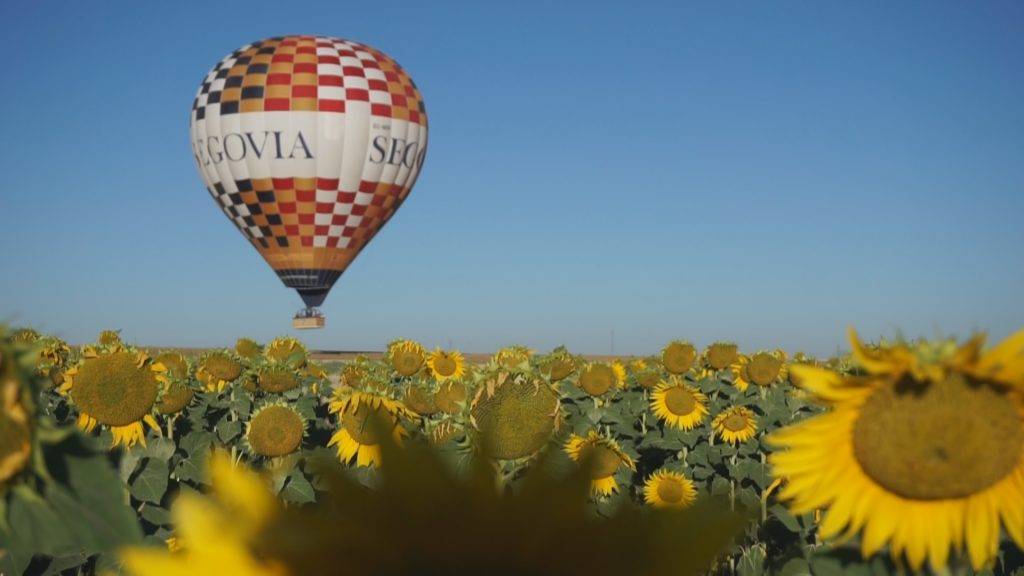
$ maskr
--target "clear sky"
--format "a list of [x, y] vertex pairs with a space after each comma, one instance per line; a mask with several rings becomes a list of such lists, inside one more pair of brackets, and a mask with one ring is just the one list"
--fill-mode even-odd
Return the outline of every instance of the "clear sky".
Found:
[[1020, 2], [579, 3], [413, 2], [218, 2], [5, 2], [0, 5], [0, 31], [5, 42], [0, 121], [0, 319], [57, 333], [75, 343], [91, 339], [102, 328], [120, 328], [130, 341], [152, 345], [226, 345], [242, 334], [264, 339], [291, 332], [290, 318], [301, 305], [211, 201], [196, 172], [189, 147], [188, 114], [195, 90], [208, 69], [231, 50], [259, 38], [294, 33], [338, 36], [367, 43], [391, 55], [409, 71], [423, 92], [430, 120], [430, 147], [422, 175], [407, 202], [336, 285], [325, 305], [328, 329], [301, 335], [312, 347], [378, 348], [397, 335], [478, 352], [517, 342], [544, 350], [563, 343], [578, 352], [607, 353], [613, 329], [616, 353], [652, 353], [670, 338], [737, 340], [745, 350], [779, 346], [825, 354], [842, 345], [846, 325], [870, 335], [966, 335], [980, 328], [999, 338], [1024, 325], [1024, 9]]

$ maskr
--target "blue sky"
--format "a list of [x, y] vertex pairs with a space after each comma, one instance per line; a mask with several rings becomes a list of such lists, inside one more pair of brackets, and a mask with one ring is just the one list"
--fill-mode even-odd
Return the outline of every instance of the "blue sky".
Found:
[[373, 349], [400, 335], [477, 352], [516, 342], [544, 350], [562, 343], [579, 352], [607, 353], [614, 329], [616, 353], [651, 353], [671, 338], [736, 340], [746, 349], [781, 346], [827, 355], [843, 344], [845, 326], [854, 325], [867, 335], [965, 335], [980, 328], [999, 338], [1024, 325], [1024, 5], [1012, 2], [656, 3], [311, 2], [302, 4], [217, 1], [200, 3], [2, 3], [0, 28], [6, 44], [0, 130], [0, 239], [0, 320], [36, 326], [82, 343], [104, 328], [121, 328], [128, 340], [148, 345], [226, 345], [242, 334], [264, 339], [291, 332], [290, 317], [300, 304], [210, 200], [192, 164], [187, 115], [196, 88], [209, 68], [236, 47], [263, 37], [295, 33], [334, 35], [371, 44], [401, 62], [422, 89], [430, 118], [430, 146], [423, 174], [402, 209], [339, 281], [325, 305], [328, 328], [301, 336], [314, 347]]

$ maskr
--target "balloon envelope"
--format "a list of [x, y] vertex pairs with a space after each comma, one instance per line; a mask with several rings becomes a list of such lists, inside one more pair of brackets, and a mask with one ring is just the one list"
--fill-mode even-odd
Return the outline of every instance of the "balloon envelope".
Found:
[[205, 77], [192, 106], [190, 131], [197, 168], [214, 200], [287, 285], [296, 289], [309, 307], [319, 306], [334, 283], [408, 196], [422, 168], [427, 142], [427, 118], [422, 98], [411, 78], [393, 59], [366, 45], [342, 39], [312, 36], [288, 36], [267, 39], [242, 47], [220, 61]]

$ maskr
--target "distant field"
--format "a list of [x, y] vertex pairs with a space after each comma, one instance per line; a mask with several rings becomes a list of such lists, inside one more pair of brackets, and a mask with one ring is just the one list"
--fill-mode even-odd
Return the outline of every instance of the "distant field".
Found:
[[[385, 352], [378, 350], [367, 350], [363, 351], [353, 350], [310, 350], [309, 355], [314, 360], [327, 363], [349, 361], [361, 355], [371, 360], [382, 360]], [[194, 357], [200, 356], [211, 348], [175, 347], [162, 347], [144, 346], [140, 348], [150, 352], [154, 352], [166, 350], [178, 350], [187, 356]], [[613, 359], [630, 359], [636, 357], [635, 355], [590, 355], [585, 354], [581, 356], [590, 361], [609, 361]], [[467, 361], [474, 363], [484, 363], [491, 358], [493, 353], [470, 353], [462, 352]]]

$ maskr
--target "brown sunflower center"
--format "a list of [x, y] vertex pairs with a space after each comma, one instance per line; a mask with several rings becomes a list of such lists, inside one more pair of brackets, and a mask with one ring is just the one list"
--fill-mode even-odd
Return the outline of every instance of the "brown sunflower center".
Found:
[[462, 383], [456, 382], [448, 382], [440, 386], [435, 396], [435, 403], [440, 410], [448, 414], [454, 414], [460, 412], [461, 404], [466, 400], [467, 392], [465, 387]]
[[741, 414], [735, 413], [731, 413], [723, 420], [722, 424], [724, 428], [732, 432], [739, 432], [748, 428], [748, 420]]
[[680, 374], [687, 372], [692, 366], [696, 358], [696, 351], [692, 345], [679, 342], [675, 342], [666, 347], [663, 352], [662, 359], [663, 364], [670, 373]]
[[382, 439], [374, 427], [374, 418], [384, 418], [384, 422], [387, 427], [393, 427], [396, 422], [395, 417], [381, 407], [371, 408], [369, 404], [360, 403], [357, 409], [345, 411], [342, 417], [342, 424], [351, 437], [360, 444], [369, 446], [381, 444]]
[[155, 358], [155, 362], [162, 364], [167, 368], [167, 375], [177, 379], [182, 379], [188, 377], [188, 365], [186, 360], [182, 354], [170, 352], [172, 353], [163, 353]]
[[471, 412], [473, 421], [480, 434], [480, 439], [491, 457], [503, 460], [512, 460], [532, 455], [542, 448], [552, 436], [558, 416], [559, 402], [557, 394], [545, 383], [522, 380], [509, 380], [498, 386], [491, 397], [484, 390], [474, 402]]
[[304, 431], [304, 424], [300, 415], [290, 408], [285, 406], [268, 406], [257, 413], [250, 423], [247, 435], [247, 441], [254, 452], [264, 456], [275, 457], [289, 454], [298, 449], [301, 443]]
[[606, 478], [613, 475], [616, 471], [621, 462], [619, 455], [612, 449], [601, 444], [593, 444], [584, 448], [580, 455], [580, 460], [585, 462], [589, 461], [590, 465], [590, 477], [595, 480]]
[[437, 374], [443, 377], [449, 377], [456, 373], [457, 368], [457, 364], [453, 357], [447, 354], [440, 354], [433, 359], [433, 368]]
[[579, 384], [584, 391], [593, 396], [599, 396], [604, 394], [610, 390], [615, 381], [615, 373], [611, 367], [604, 365], [595, 365], [590, 367], [580, 375]]
[[175, 414], [184, 409], [192, 400], [194, 393], [192, 389], [187, 385], [180, 382], [171, 382], [165, 389], [164, 393], [157, 404], [157, 408], [159, 412], [166, 415]]
[[559, 381], [569, 376], [574, 370], [574, 364], [570, 359], [562, 358], [557, 358], [550, 363], [550, 377], [552, 381]]
[[738, 350], [736, 345], [726, 344], [713, 344], [708, 348], [707, 355], [708, 364], [714, 369], [719, 370], [725, 369], [735, 362], [738, 356]]
[[300, 383], [295, 373], [290, 369], [283, 367], [271, 367], [260, 373], [258, 379], [258, 384], [259, 388], [267, 392], [274, 393], [282, 393], [297, 388]]
[[657, 482], [656, 492], [659, 498], [666, 503], [676, 504], [682, 502], [684, 498], [684, 491], [682, 483], [674, 478], [668, 477], [664, 477]]
[[752, 357], [746, 368], [747, 373], [751, 381], [755, 384], [761, 386], [766, 386], [772, 383], [779, 375], [782, 367], [782, 363], [780, 359], [768, 353], [758, 353]]
[[435, 398], [429, 392], [422, 388], [418, 387], [409, 387], [405, 394], [403, 400], [406, 406], [418, 414], [428, 416], [436, 413], [438, 409]]
[[636, 375], [637, 381], [642, 388], [652, 388], [656, 386], [660, 380], [658, 373], [653, 371], [644, 371]]
[[881, 387], [866, 400], [853, 427], [853, 445], [855, 457], [867, 475], [891, 492], [907, 498], [922, 500], [963, 498], [980, 492], [996, 483], [1021, 464], [1024, 450], [1024, 420], [1021, 416], [1019, 403], [1009, 397], [1005, 389], [994, 384], [970, 379], [953, 372], [944, 380], [922, 384], [906, 378], [894, 384]]
[[79, 369], [70, 392], [73, 403], [84, 413], [96, 419], [99, 423], [110, 426], [125, 426], [138, 422], [153, 409], [159, 392], [159, 382], [148, 364], [140, 367], [136, 354], [125, 351], [109, 353], [85, 361]]
[[682, 387], [678, 386], [670, 388], [665, 392], [664, 401], [666, 406], [671, 413], [678, 416], [685, 416], [691, 414], [694, 410], [696, 406], [696, 399], [691, 392]]
[[423, 354], [414, 350], [398, 350], [394, 353], [393, 360], [395, 369], [401, 376], [412, 376], [420, 370], [423, 364], [424, 360]]
[[241, 373], [243, 368], [240, 364], [231, 358], [225, 355], [217, 355], [208, 357], [203, 363], [202, 369], [207, 373], [217, 379], [229, 382], [234, 381]]

